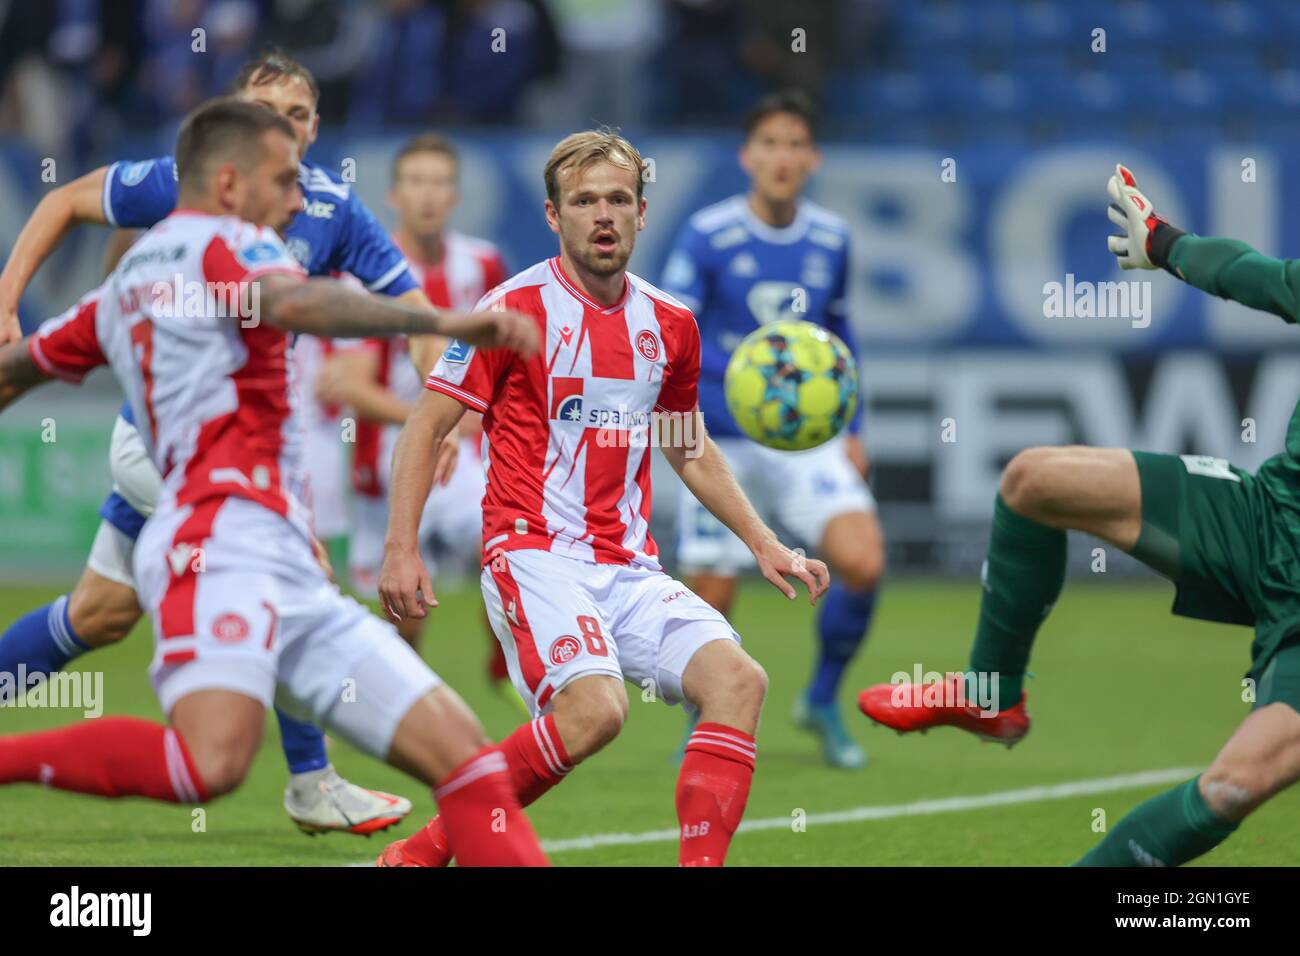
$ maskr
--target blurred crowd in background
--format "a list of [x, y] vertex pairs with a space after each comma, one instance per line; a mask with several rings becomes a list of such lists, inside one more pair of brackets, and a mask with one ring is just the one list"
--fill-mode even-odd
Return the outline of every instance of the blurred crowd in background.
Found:
[[[165, 127], [207, 97], [224, 91], [242, 61], [269, 45], [278, 45], [310, 68], [322, 86], [321, 112], [329, 124], [362, 131], [435, 123], [559, 128], [606, 121], [627, 128], [729, 122], [765, 90], [795, 86], [822, 100], [828, 73], [860, 63], [887, 29], [890, 3], [878, 0], [500, 0], [0, 0], [0, 132], [17, 133], [50, 153], [87, 155], [132, 129]], [[788, 56], [796, 27], [807, 31], [802, 56]]]
[[1197, 137], [1275, 132], [1277, 112], [1300, 108], [1300, 75], [1293, 38], [1300, 30], [1300, 3], [1290, 0], [756, 0], [0, 0], [0, 134], [16, 133], [48, 153], [86, 157], [133, 129], [166, 127], [206, 97], [222, 91], [242, 60], [273, 43], [308, 65], [322, 83], [321, 111], [330, 125], [360, 132], [430, 125], [502, 125], [555, 131], [606, 122], [630, 131], [647, 127], [729, 126], [760, 93], [800, 87], [821, 106], [829, 136], [887, 142], [952, 142], [977, 137], [1048, 142], [1082, 134], [1150, 136], [1153, 128]]

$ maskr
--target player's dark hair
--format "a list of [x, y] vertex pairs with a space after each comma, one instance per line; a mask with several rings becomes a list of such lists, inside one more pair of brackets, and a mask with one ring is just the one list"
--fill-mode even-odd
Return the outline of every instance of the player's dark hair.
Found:
[[422, 153], [435, 153], [447, 156], [459, 172], [459, 153], [453, 143], [447, 138], [435, 133], [424, 133], [417, 135], [406, 141], [394, 157], [391, 169], [391, 179], [396, 182], [402, 161], [410, 156]]
[[743, 123], [743, 130], [746, 141], [752, 136], [755, 130], [764, 120], [773, 115], [784, 114], [796, 116], [804, 121], [812, 138], [816, 140], [817, 124], [817, 116], [815, 108], [810, 98], [800, 90], [786, 90], [764, 96], [746, 113]]
[[314, 103], [319, 103], [320, 91], [314, 76], [306, 67], [283, 51], [273, 47], [243, 65], [232, 82], [230, 89], [231, 94], [238, 93], [248, 88], [272, 84], [293, 78], [302, 80], [308, 87], [311, 92]]
[[273, 111], [261, 105], [228, 97], [206, 102], [193, 110], [182, 122], [175, 151], [175, 160], [178, 180], [181, 185], [196, 185], [212, 162], [219, 159], [236, 159], [244, 168], [260, 160], [262, 153], [261, 138], [268, 131], [275, 130], [294, 140], [293, 128], [288, 121]]

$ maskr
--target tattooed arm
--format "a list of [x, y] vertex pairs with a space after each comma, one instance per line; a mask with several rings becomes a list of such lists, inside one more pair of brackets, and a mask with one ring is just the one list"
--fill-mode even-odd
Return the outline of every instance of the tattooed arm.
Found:
[[259, 280], [261, 315], [271, 324], [284, 329], [324, 337], [383, 337], [397, 335], [445, 335], [485, 348], [505, 348], [529, 357], [538, 349], [538, 330], [533, 321], [511, 311], [490, 311], [471, 313], [435, 312], [427, 308], [356, 290], [334, 280], [319, 278], [304, 281], [283, 276], [268, 276]]
[[32, 388], [51, 378], [35, 364], [25, 340], [0, 347], [0, 411]]

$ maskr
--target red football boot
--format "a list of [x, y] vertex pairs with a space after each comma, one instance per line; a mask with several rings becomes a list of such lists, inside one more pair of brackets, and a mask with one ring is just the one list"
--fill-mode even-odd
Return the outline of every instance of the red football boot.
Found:
[[1009, 747], [1014, 746], [1029, 732], [1031, 722], [1026, 710], [1026, 695], [1022, 693], [1020, 699], [1013, 705], [988, 716], [975, 702], [966, 700], [966, 680], [961, 673], [948, 674], [944, 681], [934, 684], [878, 684], [867, 688], [860, 693], [858, 700], [860, 710], [871, 720], [902, 733], [924, 732], [934, 727], [951, 726], [970, 732], [984, 740], [1002, 743]]
[[452, 860], [452, 851], [439, 817], [435, 817], [426, 826], [411, 837], [395, 841], [387, 846], [376, 860], [376, 867], [428, 867], [432, 868], [449, 866]]
[[404, 851], [405, 839], [400, 839], [387, 845], [376, 860], [375, 867], [419, 867], [423, 865], [408, 857]]

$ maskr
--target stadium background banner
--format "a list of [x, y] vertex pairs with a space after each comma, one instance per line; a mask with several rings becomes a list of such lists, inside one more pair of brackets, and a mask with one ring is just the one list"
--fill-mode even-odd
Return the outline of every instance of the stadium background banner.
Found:
[[[1274, 255], [1300, 255], [1300, 228], [1280, 211], [1300, 206], [1300, 158], [1285, 142], [1137, 148], [1118, 141], [1024, 151], [1000, 142], [941, 149], [828, 144], [810, 196], [849, 220], [853, 236], [852, 318], [863, 356], [868, 439], [894, 567], [965, 572], [979, 563], [999, 468], [1024, 445], [1073, 441], [1220, 456], [1250, 468], [1280, 449], [1300, 381], [1300, 330], [1186, 288], [1158, 273], [1119, 273], [1105, 248], [1104, 182], [1118, 159], [1130, 166], [1167, 219], [1202, 234], [1232, 235]], [[0, 569], [7, 575], [66, 575], [83, 561], [108, 484], [106, 448], [116, 403], [112, 381], [100, 373], [80, 393], [54, 384], [29, 397], [0, 423]], [[452, 132], [462, 151], [462, 195], [455, 226], [498, 242], [514, 269], [553, 254], [556, 244], [541, 215], [541, 168], [556, 136]], [[678, 229], [692, 211], [743, 189], [734, 136], [631, 132], [648, 159], [648, 228], [639, 239], [632, 269], [657, 283]], [[106, 230], [80, 230], [42, 271], [22, 304], [26, 327], [64, 308], [96, 282]], [[73, 176], [19, 143], [0, 143], [0, 254], [7, 254], [21, 224], [44, 192]], [[385, 200], [389, 161], [401, 137], [321, 137], [311, 159], [341, 171], [371, 208], [391, 223]], [[670, 545], [671, 476], [661, 475], [656, 524]], [[114, 155], [135, 160], [167, 151], [169, 140], [134, 140]], [[1112, 315], [1082, 316], [1085, 295]], [[1079, 540], [1078, 563], [1089, 561], [1092, 543]]]

